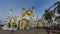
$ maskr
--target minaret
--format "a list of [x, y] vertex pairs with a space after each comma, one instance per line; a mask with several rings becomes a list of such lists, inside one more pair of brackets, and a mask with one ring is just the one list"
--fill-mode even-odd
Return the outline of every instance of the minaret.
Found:
[[22, 8], [22, 16], [25, 12], [25, 8]]
[[11, 21], [12, 13], [12, 8], [11, 8], [8, 13], [7, 24], [7, 25], [11, 25]]
[[8, 17], [12, 17], [12, 8], [10, 8], [8, 15]]
[[32, 16], [34, 17], [35, 16], [35, 12], [34, 11], [35, 7], [33, 5], [32, 7], [32, 12], [33, 12]]

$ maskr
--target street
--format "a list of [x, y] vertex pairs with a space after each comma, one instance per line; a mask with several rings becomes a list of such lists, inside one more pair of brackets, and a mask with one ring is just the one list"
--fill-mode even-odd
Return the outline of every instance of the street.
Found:
[[[0, 34], [47, 34], [46, 30], [44, 29], [33, 29], [31, 30], [22, 30], [10, 31], [1, 31], [0, 29]], [[52, 33], [50, 32], [50, 34], [54, 34]]]

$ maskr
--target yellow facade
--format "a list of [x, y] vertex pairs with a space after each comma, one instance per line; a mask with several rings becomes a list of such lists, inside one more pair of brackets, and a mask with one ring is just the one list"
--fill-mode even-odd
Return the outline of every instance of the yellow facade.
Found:
[[40, 21], [37, 23], [38, 27], [42, 27], [42, 22]]
[[13, 25], [16, 25], [16, 19], [14, 19]]

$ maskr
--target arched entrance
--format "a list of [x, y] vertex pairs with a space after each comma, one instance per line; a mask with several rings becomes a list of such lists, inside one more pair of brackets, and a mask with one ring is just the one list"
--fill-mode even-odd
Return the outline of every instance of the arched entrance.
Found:
[[26, 19], [22, 19], [20, 22], [20, 29], [24, 29], [26, 26], [27, 20]]
[[38, 20], [37, 27], [42, 27], [43, 25], [42, 20]]

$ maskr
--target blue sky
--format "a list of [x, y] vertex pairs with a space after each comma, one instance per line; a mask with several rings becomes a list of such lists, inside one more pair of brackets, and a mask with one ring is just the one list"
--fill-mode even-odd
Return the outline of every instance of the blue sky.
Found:
[[35, 6], [35, 15], [39, 17], [40, 19], [44, 13], [44, 10], [47, 9], [56, 2], [60, 0], [0, 0], [0, 19], [6, 19], [10, 8], [14, 9], [13, 10], [13, 15], [12, 13], [13, 16], [20, 15], [21, 17], [22, 13], [22, 8], [25, 7], [27, 11], [28, 10], [31, 10], [32, 6]]

